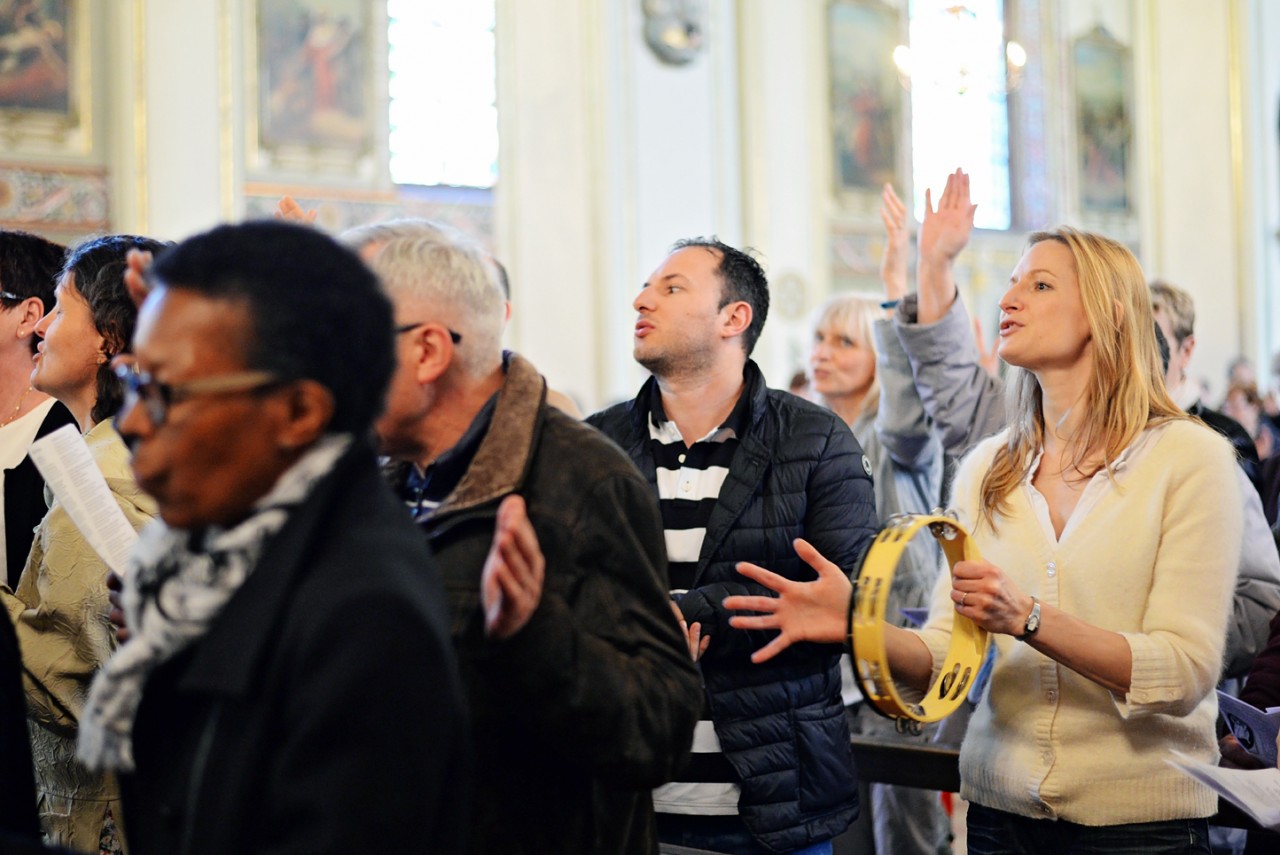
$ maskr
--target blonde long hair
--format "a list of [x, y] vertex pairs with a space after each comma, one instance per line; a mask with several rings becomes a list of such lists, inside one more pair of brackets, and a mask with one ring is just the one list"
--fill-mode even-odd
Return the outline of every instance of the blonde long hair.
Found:
[[[1027, 248], [1043, 241], [1057, 241], [1072, 254], [1092, 343], [1092, 371], [1080, 407], [1086, 416], [1073, 435], [1078, 440], [1069, 466], [1086, 479], [1105, 468], [1110, 475], [1115, 459], [1145, 428], [1173, 420], [1189, 418], [1173, 401], [1166, 390], [1155, 336], [1150, 293], [1138, 261], [1124, 245], [1100, 235], [1063, 226], [1029, 235]], [[995, 529], [995, 515], [1007, 513], [1010, 494], [1027, 476], [1036, 451], [1042, 447], [1045, 429], [1042, 392], [1037, 379], [1029, 370], [1010, 366], [1006, 387], [1006, 409], [1010, 416], [1007, 442], [998, 449], [981, 485], [982, 518]]]
[[[878, 356], [873, 333], [873, 325], [876, 319], [885, 316], [879, 300], [862, 295], [844, 294], [830, 298], [815, 311], [810, 327], [812, 334], [829, 327], [869, 350], [878, 363]], [[878, 411], [880, 392], [879, 375], [876, 369], [868, 386], [859, 415], [875, 415]]]

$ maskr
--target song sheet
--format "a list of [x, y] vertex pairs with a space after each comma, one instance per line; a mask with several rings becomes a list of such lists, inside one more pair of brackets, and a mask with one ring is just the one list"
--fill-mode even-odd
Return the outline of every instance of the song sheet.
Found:
[[1246, 770], [1230, 769], [1208, 764], [1175, 750], [1173, 758], [1167, 762], [1205, 784], [1216, 792], [1236, 805], [1261, 825], [1272, 830], [1280, 830], [1280, 769]]
[[67, 425], [34, 442], [30, 449], [30, 455], [50, 488], [90, 545], [111, 569], [122, 576], [137, 535], [114, 498], [84, 439], [74, 425]]

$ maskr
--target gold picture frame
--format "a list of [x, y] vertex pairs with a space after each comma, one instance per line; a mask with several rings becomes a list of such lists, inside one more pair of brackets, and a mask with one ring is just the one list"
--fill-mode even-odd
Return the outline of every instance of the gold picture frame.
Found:
[[1134, 149], [1133, 75], [1131, 50], [1116, 39], [1100, 24], [1073, 41], [1071, 48], [1076, 131], [1079, 204], [1082, 212], [1097, 214], [1128, 215], [1134, 209], [1132, 184]]
[[893, 59], [893, 50], [902, 40], [901, 10], [874, 0], [830, 0], [827, 9], [827, 46], [830, 99], [830, 134], [834, 187], [837, 198], [845, 198], [850, 194], [878, 194], [886, 181], [902, 186], [897, 180], [903, 137], [902, 119], [905, 97]]
[[91, 118], [89, 7], [85, 0], [27, 0], [22, 3], [0, 4], [0, 146], [13, 151], [37, 151], [44, 153], [59, 149], [61, 154], [85, 154], [91, 147]]
[[248, 166], [256, 172], [321, 171], [351, 171], [374, 152], [378, 123], [373, 111], [377, 102], [372, 76], [374, 71], [373, 28], [375, 19], [373, 0], [248, 0], [246, 20], [250, 31], [246, 53], [248, 102], [246, 121]]

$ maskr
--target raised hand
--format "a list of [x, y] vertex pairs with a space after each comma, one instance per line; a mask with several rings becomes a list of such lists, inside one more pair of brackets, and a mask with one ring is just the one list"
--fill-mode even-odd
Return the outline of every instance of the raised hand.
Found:
[[493, 541], [482, 572], [481, 595], [486, 635], [497, 640], [508, 639], [525, 626], [540, 602], [545, 574], [545, 562], [523, 498], [512, 494], [499, 505]]
[[962, 169], [958, 169], [947, 177], [946, 184], [935, 211], [932, 205], [931, 190], [926, 189], [924, 216], [919, 232], [919, 251], [922, 261], [944, 262], [953, 260], [966, 246], [972, 232], [977, 205], [970, 202], [970, 178]]
[[931, 324], [942, 318], [956, 299], [957, 292], [952, 270], [955, 259], [967, 244], [973, 229], [976, 206], [970, 202], [969, 176], [958, 168], [949, 177], [935, 212], [930, 189], [926, 189], [924, 216], [918, 232], [918, 321], [922, 324]]
[[123, 278], [128, 293], [135, 306], [141, 307], [150, 290], [150, 286], [146, 279], [146, 273], [153, 260], [152, 252], [135, 249], [129, 249], [126, 255], [127, 266]]
[[881, 265], [881, 277], [885, 286], [886, 296], [888, 300], [899, 300], [907, 294], [908, 244], [909, 233], [907, 209], [890, 184], [886, 183], [882, 191], [882, 205], [880, 211], [886, 233], [886, 243]]
[[274, 216], [277, 220], [305, 225], [313, 224], [317, 216], [317, 210], [304, 210], [299, 203], [288, 194], [281, 198]]
[[975, 315], [973, 319], [973, 328], [978, 355], [978, 361], [982, 368], [993, 377], [999, 378], [999, 356], [995, 344], [989, 345], [987, 344], [983, 326], [979, 318]]
[[752, 655], [752, 661], [758, 663], [769, 660], [797, 642], [808, 641], [829, 643], [842, 641], [846, 637], [848, 608], [853, 586], [840, 567], [825, 559], [808, 541], [797, 538], [793, 543], [798, 556], [817, 572], [819, 579], [809, 582], [795, 582], [751, 563], [741, 562], [736, 565], [737, 572], [777, 593], [778, 597], [760, 596], [732, 596], [725, 599], [723, 605], [727, 610], [759, 613], [730, 617], [731, 627], [747, 630], [778, 630], [778, 636]]

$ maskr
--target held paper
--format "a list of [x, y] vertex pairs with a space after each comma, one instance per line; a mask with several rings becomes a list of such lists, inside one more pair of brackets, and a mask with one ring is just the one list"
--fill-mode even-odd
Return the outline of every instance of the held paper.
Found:
[[1280, 714], [1265, 712], [1218, 690], [1219, 712], [1231, 732], [1247, 752], [1261, 760], [1268, 767], [1277, 767], [1277, 736], [1280, 731]]
[[90, 545], [113, 571], [123, 576], [129, 554], [138, 537], [113, 497], [104, 477], [92, 457], [88, 447], [74, 425], [67, 425], [34, 442], [30, 448], [30, 455], [53, 493], [66, 509], [71, 519]]
[[1175, 750], [1174, 757], [1167, 762], [1208, 786], [1220, 795], [1233, 803], [1264, 827], [1273, 830], [1280, 830], [1280, 769], [1272, 768], [1261, 770], [1241, 770], [1224, 768], [1207, 764]]

